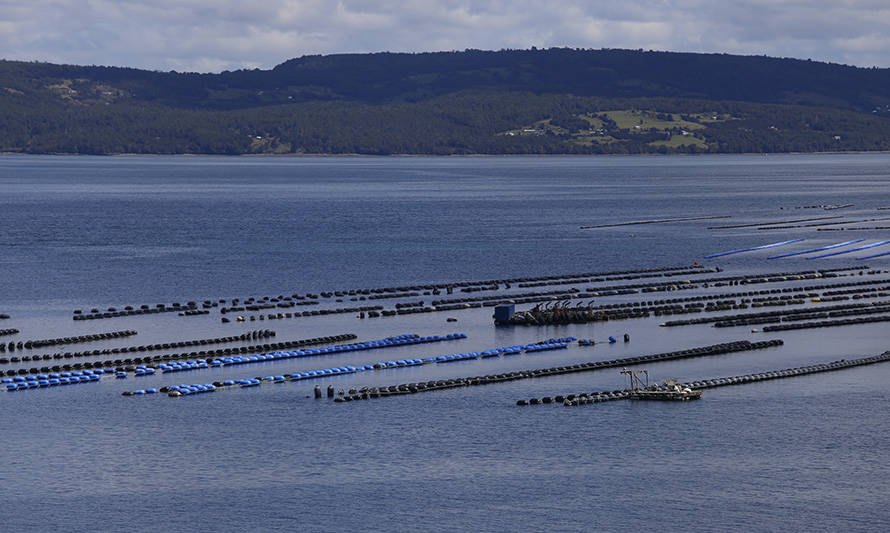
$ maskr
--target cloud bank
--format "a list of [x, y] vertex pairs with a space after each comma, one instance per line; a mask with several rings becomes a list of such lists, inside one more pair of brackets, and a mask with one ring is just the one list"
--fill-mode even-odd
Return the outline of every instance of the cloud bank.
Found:
[[410, 3], [391, 0], [265, 0], [259, 3], [229, 0], [32, 0], [28, 2], [0, 0], [0, 58], [60, 63], [128, 66], [147, 69], [209, 72], [241, 68], [269, 68], [289, 58], [310, 54], [392, 51], [402, 52], [566, 46], [589, 48], [623, 48], [766, 55], [803, 58], [863, 66], [890, 67], [890, 4], [884, 0], [608, 0], [597, 1], [559, 0], [414, 0]]

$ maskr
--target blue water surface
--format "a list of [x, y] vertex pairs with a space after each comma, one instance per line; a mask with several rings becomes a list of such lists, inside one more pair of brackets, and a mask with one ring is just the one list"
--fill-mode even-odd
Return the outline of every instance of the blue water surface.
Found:
[[[817, 260], [765, 257], [860, 238], [873, 242], [890, 238], [890, 176], [890, 154], [663, 157], [270, 158], [0, 156], [0, 312], [11, 315], [0, 326], [22, 330], [2, 342], [135, 329], [136, 337], [34, 351], [40, 353], [217, 337], [266, 328], [277, 331], [276, 341], [354, 332], [362, 340], [406, 333], [425, 335], [465, 332], [464, 340], [202, 371], [0, 394], [0, 530], [131, 531], [160, 528], [199, 531], [636, 531], [644, 529], [722, 531], [881, 531], [888, 519], [890, 366], [875, 366], [706, 391], [704, 400], [685, 404], [616, 402], [571, 408], [553, 405], [517, 407], [516, 399], [623, 388], [617, 369], [343, 404], [309, 398], [315, 383], [291, 383], [172, 399], [165, 396], [123, 397], [121, 391], [489, 349], [566, 335], [601, 340], [628, 332], [632, 342], [436, 365], [326, 378], [316, 384], [342, 389], [488, 374], [669, 351], [735, 340], [784, 339], [782, 348], [649, 365], [657, 378], [703, 379], [872, 355], [890, 349], [886, 323], [764, 334], [747, 328], [659, 327], [664, 318], [536, 328], [494, 328], [489, 308], [360, 320], [352, 314], [222, 324], [217, 308], [209, 315], [182, 318], [173, 313], [89, 321], [71, 321], [73, 309], [285, 295], [310, 292], [702, 264], [723, 269], [726, 275], [775, 273], [865, 265], [852, 254]], [[580, 226], [696, 216], [726, 218], [581, 230]], [[802, 243], [704, 261], [708, 254], [802, 238]], [[784, 229], [714, 227], [822, 217], [844, 217], [786, 224]], [[606, 299], [602, 303], [684, 296], [679, 292]], [[874, 270], [890, 269], [889, 256], [866, 262]], [[853, 206], [834, 210], [808, 207], [834, 204]]]

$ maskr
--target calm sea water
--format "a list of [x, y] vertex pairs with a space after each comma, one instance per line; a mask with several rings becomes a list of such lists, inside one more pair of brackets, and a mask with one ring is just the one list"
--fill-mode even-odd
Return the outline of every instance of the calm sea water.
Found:
[[[0, 157], [0, 312], [12, 315], [0, 327], [23, 331], [7, 341], [135, 329], [139, 336], [66, 349], [121, 346], [230, 335], [260, 328], [275, 329], [279, 340], [352, 332], [365, 340], [403, 333], [468, 333], [462, 341], [229, 369], [0, 394], [0, 521], [4, 530], [132, 531], [158, 527], [208, 531], [279, 530], [330, 531], [634, 531], [652, 527], [667, 530], [883, 530], [888, 519], [890, 367], [883, 366], [707, 391], [703, 401], [680, 405], [621, 402], [570, 409], [556, 406], [516, 407], [516, 399], [623, 387], [618, 372], [580, 374], [348, 404], [306, 399], [314, 384], [289, 384], [181, 398], [120, 396], [124, 390], [486, 349], [566, 335], [598, 339], [629, 332], [630, 343], [329, 378], [320, 384], [346, 388], [486, 374], [667, 351], [732, 340], [783, 338], [782, 349], [650, 365], [657, 378], [710, 378], [880, 353], [890, 348], [885, 323], [767, 335], [744, 328], [658, 328], [661, 318], [560, 328], [493, 328], [489, 308], [361, 321], [349, 315], [224, 324], [217, 315], [184, 318], [169, 314], [95, 321], [71, 321], [71, 310], [355, 288], [688, 265], [698, 260], [729, 274], [783, 272], [857, 265], [854, 254], [814, 262], [801, 258], [768, 262], [766, 250], [704, 262], [711, 253], [804, 237], [799, 249], [859, 238], [887, 240], [890, 230], [817, 231], [817, 226], [764, 230], [753, 227], [719, 230], [708, 226], [833, 216], [862, 221], [846, 227], [888, 227], [890, 192], [890, 155], [574, 158], [414, 158]], [[732, 216], [725, 219], [580, 230], [579, 226], [645, 219]], [[843, 210], [801, 209], [819, 204], [855, 204]], [[890, 269], [890, 256], [867, 262], [872, 268]]]

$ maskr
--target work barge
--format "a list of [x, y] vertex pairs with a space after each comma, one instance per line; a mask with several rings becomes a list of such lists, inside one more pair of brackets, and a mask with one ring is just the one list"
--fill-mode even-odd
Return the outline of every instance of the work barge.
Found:
[[620, 372], [626, 379], [626, 386], [625, 390], [630, 392], [629, 399], [636, 400], [677, 401], [686, 401], [700, 399], [702, 395], [702, 390], [693, 390], [675, 380], [666, 380], [659, 384], [650, 384], [648, 370], [631, 370], [625, 369]]

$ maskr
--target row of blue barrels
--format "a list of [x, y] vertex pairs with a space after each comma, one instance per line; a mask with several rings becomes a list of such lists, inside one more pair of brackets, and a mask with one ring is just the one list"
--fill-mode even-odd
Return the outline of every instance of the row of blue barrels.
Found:
[[[283, 383], [289, 380], [294, 381], [302, 379], [351, 373], [366, 369], [349, 366], [330, 369], [316, 370], [294, 374], [274, 375], [252, 378], [232, 379], [212, 384], [173, 385], [161, 388], [160, 392], [165, 392], [171, 397], [179, 397], [202, 392], [211, 392], [224, 387], [234, 387], [247, 388], [259, 386], [264, 382], [275, 383]], [[136, 391], [122, 393], [127, 396], [139, 395], [148, 392], [147, 388], [143, 393]]]
[[509, 355], [521, 353], [523, 347], [519, 346], [514, 346], [478, 352], [471, 352], [445, 355], [441, 355], [434, 358], [434, 363], [446, 363], [469, 360], [474, 360], [480, 358], [485, 358], [496, 357], [502, 354]]
[[[294, 381], [348, 374], [382, 368], [392, 368], [422, 365], [426, 362], [420, 358], [382, 362], [366, 365], [356, 366], [347, 366], [306, 371], [291, 374], [273, 375], [251, 378], [231, 379], [213, 384], [214, 389], [224, 387], [237, 387], [246, 388], [258, 386], [264, 382], [271, 383], [283, 383], [287, 381]], [[161, 388], [161, 392], [168, 392], [168, 396], [177, 397], [188, 394], [183, 390], [196, 385], [175, 385]], [[124, 396], [139, 394], [139, 391], [124, 392]]]
[[204, 359], [190, 360], [183, 362], [160, 363], [157, 368], [164, 373], [178, 372], [213, 367], [218, 367], [247, 364], [295, 358], [325, 355], [381, 348], [428, 343], [462, 339], [467, 338], [466, 334], [460, 333], [452, 333], [445, 335], [436, 335], [422, 337], [416, 334], [406, 334], [354, 344], [289, 351], [283, 351], [266, 354], [256, 354], [248, 356], [235, 356], [213, 359], [209, 362]]
[[557, 339], [550, 339], [538, 343], [497, 348], [480, 352], [471, 352], [458, 354], [444, 355], [436, 356], [435, 363], [445, 363], [482, 358], [496, 357], [502, 355], [515, 355], [524, 352], [528, 353], [560, 349], [564, 349], [568, 347], [568, 343], [577, 340], [574, 336]]
[[[212, 366], [223, 366], [227, 364], [239, 364], [313, 355], [400, 345], [433, 342], [466, 338], [466, 334], [455, 333], [442, 336], [421, 337], [415, 334], [406, 334], [358, 344], [262, 355], [258, 354], [254, 356], [236, 358], [244, 361], [226, 363], [215, 359], [210, 365], [204, 359], [190, 360], [183, 363], [162, 364], [157, 368], [165, 372], [208, 368]], [[42, 385], [46, 386], [73, 383], [84, 381], [98, 381], [100, 375], [113, 373], [118, 379], [127, 378], [127, 372], [110, 369], [81, 370], [69, 372], [19, 376], [12, 378], [3, 378], [2, 382], [7, 384], [7, 390], [18, 390], [28, 388], [36, 388]], [[156, 369], [140, 364], [135, 370], [135, 376], [146, 376], [155, 374]], [[404, 366], [410, 363], [401, 360], [397, 362], [388, 362], [395, 366]], [[81, 376], [96, 376], [84, 380]], [[42, 380], [48, 381], [45, 385], [38, 383]], [[334, 372], [318, 371], [322, 373], [329, 374]], [[28, 386], [35, 381], [37, 386]], [[422, 364], [422, 362], [415, 363], [412, 359], [411, 364]]]
[[[203, 369], [209, 368], [210, 366], [205, 359], [198, 359], [194, 360], [188, 360], [180, 362], [161, 363], [157, 366], [157, 370], [159, 370], [163, 373], [177, 372], [181, 371]], [[137, 372], [139, 370], [137, 366]]]
[[[252, 378], [232, 379], [214, 383], [215, 387], [232, 387], [237, 386], [244, 388], [258, 386], [265, 382], [270, 383], [282, 383], [288, 381], [297, 381], [384, 369], [420, 366], [425, 364], [446, 362], [469, 359], [475, 359], [493, 354], [510, 354], [519, 353], [524, 349], [534, 351], [552, 350], [567, 347], [568, 343], [576, 339], [572, 337], [557, 339], [551, 339], [539, 343], [498, 348], [481, 352], [474, 352], [463, 354], [453, 354], [422, 358], [415, 358], [385, 361], [356, 366], [345, 366], [297, 372], [292, 374], [272, 375]], [[161, 387], [161, 391], [168, 391], [175, 392], [174, 386]], [[184, 394], [173, 394], [174, 398]], [[126, 396], [134, 393], [125, 393]]]
[[[356, 366], [346, 366], [305, 371], [260, 378], [248, 378], [229, 380], [218, 382], [215, 386], [220, 387], [241, 386], [242, 388], [257, 386], [264, 382], [271, 382], [282, 383], [286, 381], [294, 381], [347, 374], [364, 371], [415, 366], [452, 360], [456, 357], [467, 354], [453, 354], [433, 357], [406, 359], [401, 359], [394, 361], [381, 361], [369, 364]], [[503, 348], [498, 348], [481, 352], [476, 352], [476, 357], [483, 353], [489, 354], [512, 353], [526, 346], [510, 346]], [[574, 337], [567, 337], [563, 339], [551, 339], [542, 343], [526, 345], [535, 347], [555, 344], [549, 341], [568, 341]], [[135, 394], [127, 392], [126, 397]], [[173, 387], [166, 387], [167, 390], [173, 390]]]
[[566, 348], [570, 342], [578, 340], [574, 337], [565, 337], [567, 338], [555, 339], [550, 339], [548, 342], [526, 345], [523, 348], [525, 352], [535, 352]]
[[[593, 346], [598, 343], [593, 339], [580, 339], [577, 343], [581, 346]], [[608, 344], [613, 344], [617, 343], [617, 338], [613, 336], [608, 336]], [[630, 338], [629, 334], [625, 333], [624, 336], [624, 342], [629, 342]]]
[[137, 395], [154, 394], [158, 393], [158, 389], [151, 387], [153, 388], [142, 389], [130, 392], [125, 392], [124, 395]]
[[[347, 374], [351, 374], [359, 371], [374, 370], [374, 365], [365, 365], [357, 367], [348, 366], [329, 368], [317, 370], [304, 371], [286, 375], [274, 376], [267, 376], [261, 379], [264, 381], [283, 381], [287, 379], [293, 381]], [[421, 360], [417, 359], [407, 360], [392, 361], [377, 364], [384, 364], [390, 368], [395, 367], [414, 366], [423, 364]]]
[[14, 391], [28, 389], [42, 388], [90, 382], [98, 382], [105, 371], [98, 369], [96, 370], [87, 370], [68, 372], [54, 373], [20, 376], [3, 378], [2, 381], [6, 386], [7, 391]]
[[[96, 382], [106, 375], [114, 375], [117, 379], [127, 378], [127, 371], [116, 371], [113, 367], [105, 369], [86, 369], [61, 372], [52, 372], [44, 374], [31, 374], [23, 376], [7, 377], [1, 379], [0, 383], [6, 384], [7, 391], [63, 385], [85, 382]], [[136, 370], [136, 375], [151, 375], [155, 373], [154, 369], [140, 365]]]
[[[174, 390], [176, 396], [178, 396], [216, 391], [216, 387], [212, 384], [183, 384], [169, 387], [168, 395], [173, 395]], [[146, 389], [142, 389], [124, 392], [123, 395], [128, 396], [137, 396], [157, 394], [160, 391], [156, 388], [148, 388]]]
[[[518, 353], [523, 349], [530, 351], [539, 351], [566, 348], [568, 344], [575, 337], [569, 337], [562, 339], [552, 339], [546, 342], [521, 346], [502, 347], [482, 352], [472, 352], [468, 353], [443, 355], [432, 357], [387, 361], [356, 366], [348, 366], [306, 371], [283, 375], [257, 378], [267, 382], [282, 382], [288, 380], [293, 381], [383, 369], [417, 366], [432, 363], [440, 363], [466, 359], [473, 359], [500, 354], [513, 354]], [[231, 383], [222, 382], [226, 385], [239, 384], [243, 386], [247, 380], [235, 380]]]

